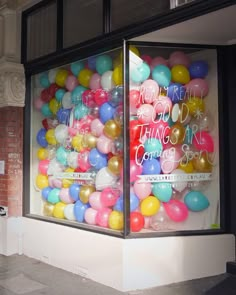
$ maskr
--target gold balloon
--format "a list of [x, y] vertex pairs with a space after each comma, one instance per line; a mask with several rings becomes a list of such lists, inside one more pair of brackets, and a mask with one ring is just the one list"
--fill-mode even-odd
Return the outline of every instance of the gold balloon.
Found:
[[82, 144], [84, 148], [91, 148], [91, 149], [96, 147], [97, 141], [97, 137], [96, 137], [93, 135], [89, 133], [90, 134], [84, 134], [82, 141]]
[[187, 173], [192, 173], [194, 169], [192, 161], [189, 161], [185, 163], [184, 162], [180, 162], [179, 166], [177, 167], [180, 169], [186, 172]]
[[192, 160], [194, 169], [198, 172], [202, 172], [209, 173], [212, 171], [212, 165], [211, 160], [208, 153], [206, 152], [204, 152], [200, 154], [199, 157], [196, 157]]
[[108, 162], [108, 170], [112, 173], [116, 175], [119, 175], [121, 171], [123, 161], [122, 160], [119, 156], [114, 156], [110, 158]]
[[76, 136], [72, 137], [72, 139], [71, 144], [74, 149], [79, 152], [83, 150], [84, 148], [82, 144], [83, 136], [84, 135], [78, 134]]
[[89, 202], [89, 197], [94, 191], [95, 193], [95, 187], [91, 185], [83, 185], [80, 189], [79, 195], [81, 202], [86, 204], [87, 203]]
[[66, 204], [62, 202], [59, 202], [55, 204], [53, 212], [53, 217], [63, 219], [65, 218], [64, 214], [64, 210], [67, 204]]
[[52, 145], [56, 145], [58, 143], [55, 137], [55, 129], [50, 129], [46, 132], [45, 136], [46, 140], [47, 140], [48, 144]]
[[103, 131], [106, 136], [112, 139], [115, 139], [119, 137], [121, 133], [121, 126], [113, 120], [108, 120], [105, 124], [104, 129]]
[[179, 144], [183, 143], [185, 135], [185, 129], [182, 124], [178, 123], [174, 124], [170, 129], [170, 140], [171, 144], [176, 145], [174, 144]]
[[190, 97], [186, 102], [187, 108], [188, 106], [189, 114], [195, 117], [201, 116], [204, 112], [205, 110], [205, 103], [203, 99], [198, 97]]
[[54, 205], [50, 203], [46, 202], [44, 205], [43, 210], [43, 215], [45, 216], [52, 217], [53, 215]]

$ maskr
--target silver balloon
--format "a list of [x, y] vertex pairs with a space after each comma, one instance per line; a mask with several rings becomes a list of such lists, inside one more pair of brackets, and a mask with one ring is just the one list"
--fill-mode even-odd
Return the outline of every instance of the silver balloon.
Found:
[[166, 230], [171, 229], [172, 225], [171, 227], [172, 222], [166, 213], [164, 207], [162, 203], [160, 206], [160, 208], [157, 214], [151, 217], [150, 222], [150, 226], [153, 230], [158, 231]]
[[199, 116], [192, 119], [189, 125], [190, 125], [191, 128], [194, 125], [199, 127], [199, 130], [203, 130], [209, 132], [213, 130], [214, 126], [214, 119], [210, 112], [209, 113], [208, 111], [204, 113], [199, 115]]

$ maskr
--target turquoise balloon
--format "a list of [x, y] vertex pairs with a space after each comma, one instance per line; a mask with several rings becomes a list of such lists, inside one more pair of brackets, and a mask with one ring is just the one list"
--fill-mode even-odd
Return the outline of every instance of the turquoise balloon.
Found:
[[60, 104], [62, 101], [62, 99], [64, 95], [66, 92], [64, 89], [58, 89], [55, 94], [56, 101], [57, 100]]
[[184, 143], [190, 145], [192, 144], [193, 138], [193, 134], [194, 136], [192, 129], [188, 126], [190, 125], [187, 125], [185, 131], [185, 136]]
[[143, 82], [149, 78], [150, 74], [150, 68], [147, 63], [144, 62], [136, 68], [134, 68], [131, 72], [131, 80], [136, 83], [140, 83]]
[[53, 113], [51, 111], [49, 107], [49, 105], [50, 104], [46, 103], [44, 104], [43, 104], [41, 108], [41, 112], [43, 115], [43, 116], [47, 118], [52, 117]]
[[54, 188], [49, 192], [47, 201], [50, 203], [55, 204], [59, 202], [60, 202], [59, 193], [60, 193], [60, 189], [58, 188]]
[[71, 71], [73, 74], [73, 75], [77, 77], [82, 69], [84, 68], [84, 63], [80, 61], [72, 63], [70, 67]]
[[71, 94], [71, 98], [72, 104], [77, 105], [82, 102], [82, 95], [85, 90], [86, 90], [88, 89], [83, 86], [79, 85], [80, 86], [75, 87]]
[[89, 114], [90, 109], [82, 103], [81, 103], [75, 107], [74, 111], [74, 115], [75, 119], [79, 120], [80, 119], [81, 119], [87, 115]]
[[163, 148], [162, 144], [160, 140], [155, 138], [149, 138], [145, 140], [144, 146], [145, 152], [150, 153], [153, 158], [157, 158], [161, 156], [161, 151], [162, 153]]
[[40, 76], [39, 81], [40, 79], [40, 85], [44, 88], [48, 88], [50, 86], [50, 82], [48, 78], [48, 74], [44, 73]]
[[101, 55], [96, 58], [96, 68], [97, 72], [101, 75], [106, 72], [112, 69], [113, 66], [112, 59], [109, 55]]
[[209, 207], [210, 204], [209, 201], [206, 196], [199, 191], [191, 191], [185, 196], [184, 201], [184, 202], [190, 211], [192, 211], [197, 212], [202, 211]]
[[152, 78], [157, 82], [159, 86], [164, 87], [168, 87], [171, 81], [171, 72], [169, 68], [167, 66], [163, 65], [158, 65], [153, 69], [152, 74]]
[[56, 154], [56, 158], [58, 161], [59, 162], [63, 165], [66, 166], [67, 164], [67, 158], [69, 151], [68, 151], [62, 146], [61, 146], [57, 149]]
[[152, 187], [152, 191], [153, 195], [161, 201], [164, 202], [169, 202], [172, 196], [172, 187], [170, 183], [162, 182], [158, 183], [154, 183]]

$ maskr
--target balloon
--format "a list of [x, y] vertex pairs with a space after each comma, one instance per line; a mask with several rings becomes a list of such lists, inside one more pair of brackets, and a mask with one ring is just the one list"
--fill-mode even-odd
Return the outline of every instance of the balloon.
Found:
[[38, 131], [36, 138], [38, 144], [42, 147], [47, 147], [48, 145], [48, 143], [46, 139], [46, 131], [47, 133], [46, 129], [42, 128]]
[[48, 78], [48, 74], [46, 73], [42, 73], [44, 74], [41, 74], [39, 78], [40, 82], [40, 85], [44, 88], [46, 88], [50, 86], [50, 82]]
[[63, 124], [59, 124], [55, 129], [54, 134], [56, 139], [58, 143], [63, 144], [68, 136], [68, 126], [67, 126]]
[[152, 70], [153, 69], [157, 66], [160, 65], [168, 66], [168, 61], [162, 57], [158, 56], [154, 58], [151, 60], [150, 66]]
[[171, 83], [167, 89], [167, 95], [171, 100], [173, 103], [177, 103], [182, 101], [184, 99], [186, 91], [185, 86], [184, 86], [179, 83]]
[[108, 162], [108, 167], [107, 167], [109, 171], [110, 172], [118, 176], [119, 175], [120, 175], [123, 164], [123, 163], [122, 159], [118, 156], [114, 156], [110, 158]]
[[72, 221], [76, 221], [76, 218], [74, 212], [74, 206], [76, 205], [72, 204], [69, 204], [65, 206], [64, 213], [65, 218]]
[[64, 211], [66, 206], [67, 205], [62, 202], [59, 202], [55, 204], [53, 212], [53, 217], [61, 219], [64, 219], [65, 218]]
[[163, 151], [161, 156], [160, 159], [161, 169], [164, 174], [168, 174], [178, 167], [180, 159], [181, 159], [181, 154], [179, 150], [173, 147], [172, 147]]
[[152, 191], [152, 187], [151, 183], [145, 182], [139, 182], [138, 180], [134, 182], [134, 187], [133, 185], [134, 192], [139, 199], [142, 200], [149, 196], [150, 195]]
[[60, 189], [58, 188], [54, 188], [49, 192], [48, 197], [48, 202], [54, 204], [58, 203], [59, 201], [60, 203], [59, 192], [60, 194]]
[[79, 134], [77, 135], [73, 137], [72, 136], [72, 140], [71, 142], [72, 146], [75, 150], [79, 152], [83, 150], [84, 148], [82, 144], [83, 135]]
[[168, 87], [170, 83], [171, 79], [171, 72], [167, 66], [163, 65], [158, 65], [154, 67], [152, 71], [152, 78], [157, 82], [160, 87]]
[[141, 139], [142, 135], [141, 132], [143, 128], [143, 125], [141, 121], [137, 120], [132, 120], [131, 122], [130, 120], [129, 126], [130, 124], [129, 128], [130, 132], [130, 142], [132, 142], [132, 141]]
[[64, 69], [59, 69], [56, 75], [55, 81], [58, 86], [63, 87], [65, 86], [65, 82], [67, 78], [68, 74], [68, 71]]
[[108, 91], [113, 89], [115, 86], [115, 85], [112, 78], [113, 72], [114, 71], [108, 71], [104, 73], [103, 73], [101, 77], [101, 85], [103, 89]]
[[[62, 181], [62, 185], [64, 188], [68, 188], [73, 184], [74, 180], [70, 178], [63, 178]], [[64, 172], [69, 174], [74, 172], [75, 171], [74, 169], [69, 167], [70, 168], [65, 169], [65, 170]]]
[[176, 65], [172, 67], [171, 72], [172, 81], [177, 83], [186, 84], [190, 81], [190, 77], [188, 69], [183, 65]]
[[160, 207], [160, 203], [158, 199], [156, 197], [152, 196], [148, 196], [148, 197], [142, 200], [141, 203], [140, 208], [142, 215], [147, 216], [151, 216], [155, 215], [158, 211]]
[[109, 216], [108, 223], [109, 228], [110, 228], [114, 230], [122, 230], [124, 225], [124, 220], [123, 213], [121, 212], [116, 211], [112, 211]]
[[154, 158], [149, 158], [151, 159], [148, 159], [143, 162], [143, 166], [142, 173], [143, 175], [147, 175], [160, 174], [161, 170], [161, 166], [159, 160], [158, 160]]
[[78, 222], [82, 222], [84, 221], [84, 217], [86, 210], [90, 207], [89, 204], [85, 204], [79, 200], [74, 204], [74, 213], [75, 217]]
[[85, 222], [92, 225], [96, 225], [96, 222], [97, 210], [96, 210], [92, 208], [87, 208], [85, 212], [84, 217]]
[[205, 173], [209, 173], [212, 172], [213, 165], [212, 164], [212, 160], [207, 152], [201, 152], [197, 158], [197, 156], [193, 158], [192, 163], [192, 164], [194, 168], [197, 172]]
[[71, 198], [75, 201], [77, 201], [79, 198], [79, 196], [81, 185], [77, 184], [78, 183], [73, 183], [69, 188], [69, 193]]
[[124, 91], [124, 87], [122, 86], [117, 86], [113, 88], [109, 94], [109, 104], [113, 106], [113, 107], [117, 107], [117, 106], [121, 105], [122, 101], [123, 101]]
[[100, 196], [101, 204], [104, 206], [102, 207], [107, 207], [114, 206], [116, 202], [119, 197], [120, 193], [119, 190], [118, 190], [111, 188], [108, 187], [103, 190], [102, 191]]
[[101, 89], [97, 89], [95, 92], [94, 98], [97, 105], [100, 106], [104, 103], [108, 101], [108, 94], [107, 90]]
[[59, 109], [56, 115], [57, 115], [57, 120], [58, 118], [59, 123], [67, 125], [70, 125], [68, 124], [69, 122], [70, 114], [71, 110], [70, 109], [66, 109], [60, 108], [62, 109]]
[[112, 75], [112, 78], [115, 85], [119, 85], [123, 84], [123, 69], [122, 65], [119, 65], [115, 67]]
[[208, 132], [204, 131], [198, 131], [194, 136], [193, 140], [193, 144], [196, 149], [200, 151], [214, 152], [214, 142], [211, 136]]
[[115, 109], [114, 115], [113, 116], [114, 120], [118, 125], [123, 126], [123, 122], [124, 114], [123, 105], [118, 105]]
[[141, 213], [137, 212], [131, 212], [130, 215], [130, 228], [132, 232], [138, 232], [143, 229], [144, 225], [144, 217]]
[[195, 128], [192, 126], [198, 126], [198, 130], [209, 132], [213, 130], [214, 126], [214, 120], [211, 114], [212, 113], [206, 112], [204, 113], [202, 113], [201, 116], [196, 117], [191, 120], [190, 124], [189, 124], [191, 128]]
[[171, 54], [169, 58], [169, 62], [168, 60], [169, 65], [171, 68], [176, 65], [182, 65], [188, 68], [190, 64], [191, 60], [190, 60], [189, 56], [187, 56], [184, 52], [178, 51], [176, 51], [172, 53]]
[[[157, 115], [163, 116], [163, 114], [170, 114], [172, 107], [172, 102], [170, 98], [166, 96], [162, 95], [158, 95], [160, 96], [153, 102], [154, 109]], [[155, 119], [155, 116], [152, 118]]]
[[83, 150], [85, 151], [81, 151], [78, 156], [78, 164], [79, 168], [83, 171], [87, 171], [91, 166], [91, 165], [89, 161], [89, 153], [91, 153], [87, 150]]
[[109, 138], [114, 139], [118, 138], [121, 134], [121, 128], [119, 124], [118, 124], [113, 120], [109, 120], [105, 123], [104, 127], [104, 131], [103, 129], [104, 135], [105, 135]]
[[77, 105], [81, 103], [82, 101], [82, 99], [83, 93], [88, 89], [80, 85], [78, 86], [76, 86], [71, 93], [71, 100], [72, 104]]
[[147, 133], [146, 135], [148, 139], [151, 138], [155, 138], [159, 140], [161, 143], [163, 148], [163, 146], [164, 138], [168, 136], [170, 131], [170, 129], [168, 123], [163, 120], [158, 120], [158, 121], [153, 123], [152, 121], [149, 125], [149, 127], [151, 132], [149, 134]]
[[95, 119], [91, 122], [91, 132], [94, 136], [98, 137], [101, 136], [104, 128], [104, 124], [102, 124], [102, 122], [97, 118]]
[[105, 54], [103, 55], [101, 55], [96, 58], [96, 71], [101, 75], [108, 71], [110, 71], [112, 68], [112, 60], [110, 56]]
[[203, 99], [198, 97], [192, 97], [188, 99], [186, 103], [185, 103], [187, 107], [190, 114], [197, 118], [201, 119], [201, 117], [205, 109], [205, 103]]
[[150, 66], [152, 61], [152, 58], [148, 55], [143, 55], [142, 54], [141, 59], [145, 62]]
[[96, 90], [102, 87], [101, 84], [101, 77], [98, 73], [94, 73], [91, 77], [89, 83], [89, 88], [92, 90]]
[[63, 97], [62, 100], [62, 105], [64, 109], [71, 109], [73, 106], [71, 98], [71, 92], [66, 92]]
[[132, 89], [134, 90], [130, 90], [129, 95], [130, 111], [131, 114], [137, 114], [137, 109], [140, 105], [140, 91], [138, 90]]
[[50, 192], [53, 188], [49, 186], [48, 187], [44, 187], [41, 192], [41, 194], [44, 200], [47, 201], [48, 200], [48, 196]]
[[36, 178], [36, 186], [40, 189], [44, 189], [42, 188], [48, 187], [49, 183], [48, 182], [48, 178], [47, 176], [42, 174], [38, 174]]
[[185, 196], [184, 201], [189, 210], [194, 211], [192, 212], [197, 212], [202, 211], [209, 207], [209, 201], [205, 195], [198, 191], [191, 191]]
[[51, 111], [48, 103], [46, 103], [42, 105], [41, 110], [43, 116], [47, 118], [52, 117], [53, 114], [52, 111]]
[[73, 91], [76, 86], [78, 85], [78, 81], [75, 76], [71, 75], [69, 75], [66, 80], [66, 81], [65, 85], [67, 90], [69, 91]]
[[151, 137], [152, 138], [148, 138], [144, 143], [144, 146], [145, 152], [151, 155], [151, 157], [155, 158], [160, 157], [162, 152], [163, 148], [161, 141], [158, 139]]
[[90, 185], [83, 185], [80, 187], [79, 196], [82, 203], [87, 203], [89, 202], [89, 198], [90, 196], [95, 190], [94, 186]]
[[102, 190], [108, 187], [112, 187], [116, 185], [117, 177], [113, 174], [111, 174], [107, 168], [108, 167], [105, 167], [101, 169], [97, 173], [95, 182], [96, 190]]
[[39, 160], [43, 160], [47, 159], [49, 152], [48, 154], [48, 150], [42, 147], [40, 147], [37, 152], [37, 156]]
[[164, 205], [165, 210], [170, 219], [176, 222], [182, 222], [186, 220], [188, 216], [188, 209], [186, 205], [182, 202], [178, 200], [170, 200], [169, 202], [165, 203], [163, 203]]
[[181, 176], [177, 176], [179, 175], [183, 175], [184, 176], [186, 174], [185, 171], [184, 171], [180, 169], [176, 169], [172, 171], [171, 174], [176, 175], [177, 179], [178, 178], [178, 182], [177, 180], [176, 182], [172, 184], [172, 186], [176, 191], [181, 192], [186, 188], [188, 183], [187, 182], [187, 181], [179, 181], [180, 180], [181, 180]]
[[137, 180], [138, 179], [137, 176], [142, 174], [143, 167], [139, 165], [137, 165], [136, 161], [132, 160], [130, 162], [130, 182], [133, 182]]
[[75, 119], [79, 120], [83, 118], [89, 114], [89, 108], [85, 105], [83, 103], [79, 103], [81, 104], [76, 105], [74, 109], [74, 115]]
[[152, 80], [153, 79], [148, 79], [143, 82], [140, 88], [140, 96], [141, 100], [145, 102], [150, 104], [151, 103], [158, 97], [159, 93], [159, 86], [156, 81]]
[[159, 183], [154, 183], [152, 187], [152, 192], [155, 197], [158, 198], [159, 201], [164, 202], [169, 202], [172, 196], [172, 187], [170, 183], [165, 182], [161, 182]]
[[[136, 210], [139, 206], [139, 199], [136, 195], [135, 193], [131, 192], [130, 193], [130, 212], [132, 212]], [[123, 201], [123, 196], [121, 197], [122, 199]]]
[[44, 103], [40, 98], [36, 98], [34, 101], [34, 108], [39, 111], [40, 111]]
[[87, 148], [91, 149], [96, 147], [97, 139], [96, 137], [89, 133], [85, 134], [84, 134], [83, 138], [82, 143], [85, 148]]
[[99, 226], [107, 228], [108, 226], [109, 217], [112, 211], [112, 209], [108, 208], [101, 208], [103, 209], [99, 209], [96, 216], [96, 222], [98, 226], [99, 224]]
[[92, 193], [91, 193], [89, 197], [89, 203], [93, 209], [98, 210], [104, 207], [104, 206], [101, 201], [101, 192], [96, 191]]
[[108, 120], [112, 120], [113, 119], [114, 111], [115, 113], [115, 108], [111, 106], [111, 104], [107, 102], [103, 104], [100, 107], [99, 112], [99, 116], [100, 120], [104, 125]]
[[182, 124], [178, 123], [174, 124], [170, 129], [170, 133], [169, 135], [171, 144], [174, 145], [183, 143], [185, 136], [185, 129]]
[[135, 140], [130, 143], [130, 159], [133, 160], [142, 159], [144, 152], [144, 148], [143, 144], [141, 144], [139, 140]]
[[58, 69], [52, 69], [50, 70], [49, 70], [48, 74], [48, 78], [50, 83], [55, 83], [56, 79], [56, 76]]
[[45, 202], [43, 209], [43, 214], [44, 216], [53, 217], [53, 215], [54, 205], [47, 202]]
[[112, 148], [111, 152], [115, 155], [123, 155], [123, 139], [120, 137], [116, 139], [113, 142]]
[[55, 188], [62, 188], [62, 183], [61, 179], [54, 178], [52, 175], [52, 186]]
[[71, 197], [69, 193], [69, 188], [61, 188], [59, 195], [60, 200], [65, 203], [68, 204], [73, 203], [74, 201]]
[[170, 229], [170, 220], [168, 216], [165, 211], [163, 204], [162, 203], [159, 210], [156, 215], [151, 216], [150, 223], [150, 227], [155, 230], [158, 231], [162, 230], [166, 230]]
[[204, 98], [208, 93], [209, 91], [209, 87], [207, 81], [203, 79], [197, 78], [196, 79], [192, 79], [190, 82], [186, 82], [185, 84], [186, 90], [188, 92], [189, 96], [194, 97]]
[[67, 162], [68, 166], [72, 167], [73, 168], [77, 168], [78, 166], [78, 153], [74, 151], [70, 151], [67, 155]]
[[89, 156], [88, 158], [90, 165], [94, 167], [98, 170], [100, 170], [102, 168], [107, 166], [107, 156], [99, 151], [95, 148], [94, 148], [89, 152]]
[[207, 76], [208, 72], [208, 65], [206, 61], [200, 60], [199, 61], [195, 61], [190, 64], [189, 69], [190, 75], [192, 79], [197, 78], [205, 78]]
[[100, 153], [107, 154], [112, 151], [113, 143], [112, 139], [107, 137], [106, 136], [102, 134], [98, 139], [97, 142], [97, 148]]
[[148, 104], [143, 104], [138, 108], [137, 112], [137, 116], [139, 121], [144, 124], [145, 123], [149, 123], [154, 120], [156, 116], [156, 112], [154, 107], [152, 105]]
[[130, 75], [132, 81], [136, 83], [140, 83], [145, 81], [146, 80], [147, 80], [150, 75], [150, 69], [149, 65], [144, 62], [143, 62], [135, 68], [131, 70]]
[[59, 173], [65, 170], [64, 169], [65, 167], [58, 161], [56, 160], [58, 159], [54, 158], [50, 161], [48, 168], [48, 175], [52, 175], [56, 173]]
[[79, 83], [83, 86], [85, 87], [89, 87], [90, 80], [93, 74], [94, 73], [90, 70], [85, 68], [83, 69], [79, 72], [78, 79]]
[[83, 62], [79, 61], [77, 62], [75, 62], [70, 65], [70, 69], [73, 74], [73, 75], [77, 77], [82, 69], [84, 68], [84, 66]]
[[193, 173], [194, 168], [193, 165], [193, 161], [189, 161], [189, 159], [187, 162], [181, 161], [178, 167], [180, 169], [186, 172], [187, 173]]
[[54, 98], [50, 100], [49, 104], [49, 108], [52, 113], [53, 114], [55, 115], [59, 109], [60, 107], [60, 106], [56, 99]]
[[49, 160], [47, 159], [39, 161], [38, 165], [38, 169], [40, 174], [47, 175], [47, 172], [49, 164]]
[[66, 166], [67, 164], [67, 158], [69, 151], [64, 148], [65, 147], [61, 146], [57, 149], [56, 153], [56, 157], [57, 161], [61, 163], [62, 165]]

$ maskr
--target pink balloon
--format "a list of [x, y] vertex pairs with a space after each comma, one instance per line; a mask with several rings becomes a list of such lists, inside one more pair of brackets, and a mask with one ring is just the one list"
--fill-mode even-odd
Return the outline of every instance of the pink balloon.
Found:
[[168, 63], [169, 63], [170, 68], [171, 68], [176, 65], [183, 65], [187, 67], [188, 68], [191, 62], [190, 58], [183, 52], [181, 51], [176, 51], [174, 52], [170, 55]]
[[95, 73], [91, 76], [89, 84], [90, 89], [95, 90], [101, 88], [101, 76], [97, 73]]
[[97, 118], [95, 119], [91, 122], [91, 127], [90, 125], [91, 131], [91, 132], [94, 136], [98, 137], [102, 135], [104, 127], [104, 124], [100, 121], [101, 120]]
[[91, 122], [92, 122], [94, 118], [90, 115], [88, 115], [83, 118], [79, 120], [79, 127], [78, 129], [80, 134], [86, 134], [91, 132]]
[[89, 197], [89, 203], [93, 209], [98, 210], [103, 208], [104, 207], [102, 203], [101, 202], [101, 192], [96, 191], [92, 193]]
[[108, 222], [109, 216], [112, 211], [112, 209], [108, 208], [103, 208], [99, 210], [98, 211], [98, 212], [96, 216], [96, 222], [99, 226], [104, 227], [108, 227]]
[[155, 66], [159, 65], [163, 65], [168, 66], [168, 61], [162, 57], [158, 57], [160, 56], [153, 58], [150, 65], [151, 69], [152, 70]]
[[49, 186], [53, 188], [55, 188], [53, 181], [54, 181], [54, 176], [49, 176], [48, 178]]
[[76, 77], [73, 75], [69, 75], [66, 80], [65, 85], [66, 89], [71, 92], [71, 90], [72, 92], [77, 85], [78, 85], [78, 81]]
[[47, 175], [47, 172], [50, 160], [46, 159], [47, 160], [40, 160], [38, 164], [38, 169], [41, 174], [46, 175]]
[[88, 208], [85, 212], [84, 218], [86, 222], [87, 223], [92, 225], [96, 225], [96, 218], [98, 211], [92, 208]]
[[190, 97], [196, 97], [203, 98], [208, 95], [209, 90], [209, 86], [206, 80], [199, 78], [195, 78], [197, 79], [192, 79], [189, 83], [185, 85], [187, 91]]
[[143, 55], [142, 54], [141, 59], [145, 62], [150, 66], [150, 65], [152, 61], [152, 60], [151, 56], [147, 55]]
[[193, 140], [193, 144], [196, 149], [200, 151], [214, 152], [214, 142], [211, 136], [208, 132], [204, 131], [198, 131], [194, 136]]
[[[173, 183], [172, 182], [172, 186], [176, 191], [181, 192], [185, 190], [188, 184], [188, 182], [183, 180], [184, 181], [177, 181]], [[181, 169], [176, 169], [172, 171], [171, 174], [178, 175], [186, 175], [186, 172]]]
[[70, 196], [69, 192], [69, 188], [61, 188], [61, 189], [59, 193], [59, 197], [61, 201], [67, 204], [71, 204], [75, 202], [74, 201]]
[[116, 190], [112, 188], [108, 187], [109, 188], [105, 188], [101, 193], [101, 202], [105, 208], [106, 207], [114, 206], [116, 202], [119, 197], [120, 193], [119, 190]]
[[134, 187], [133, 185], [134, 192], [136, 195], [140, 200], [144, 199], [150, 195], [152, 190], [152, 188], [151, 183], [145, 182], [139, 182], [138, 180], [134, 182]]
[[107, 154], [112, 151], [113, 146], [113, 142], [112, 139], [111, 139], [107, 137], [103, 134], [98, 138], [97, 143], [97, 148], [101, 153], [106, 154]]
[[140, 95], [140, 91], [138, 90], [132, 89], [131, 91], [130, 89], [129, 95], [130, 109], [130, 113], [133, 114], [137, 114], [137, 108], [140, 106], [141, 102]]
[[156, 81], [152, 80], [153, 79], [148, 79], [143, 82], [140, 88], [140, 100], [144, 103], [146, 103], [151, 104], [154, 100], [158, 98], [159, 92], [159, 86]]
[[186, 205], [182, 202], [178, 200], [171, 200], [168, 202], [163, 204], [166, 212], [170, 219], [176, 222], [182, 222], [187, 219], [188, 215], [188, 209]]
[[44, 103], [40, 98], [36, 98], [34, 101], [34, 105], [35, 109], [40, 111]]
[[87, 106], [91, 108], [91, 107], [95, 107], [96, 105], [96, 103], [94, 97], [94, 91], [88, 89], [86, 90], [82, 93], [82, 102]]
[[172, 102], [170, 98], [166, 96], [160, 94], [158, 98], [154, 100], [153, 105], [156, 112], [156, 114], [161, 115], [168, 113], [170, 113], [172, 108]]
[[54, 178], [56, 179], [53, 179], [52, 183], [53, 181], [53, 187], [58, 188], [62, 188], [62, 180], [60, 179]]
[[81, 170], [85, 172], [90, 168], [91, 168], [91, 166], [89, 162], [89, 151], [87, 150], [80, 152], [78, 156], [78, 165]]
[[130, 182], [134, 182], [134, 181], [138, 180], [137, 176], [142, 174], [142, 166], [137, 165], [135, 161], [133, 160], [131, 160], [130, 163]]
[[178, 167], [180, 159], [181, 159], [182, 155], [179, 150], [173, 147], [164, 150], [160, 158], [161, 169], [164, 174], [168, 174], [170, 173]]
[[156, 112], [153, 106], [149, 104], [143, 104], [138, 108], [137, 113], [138, 120], [142, 123], [148, 123], [152, 122], [155, 118], [156, 116]]

